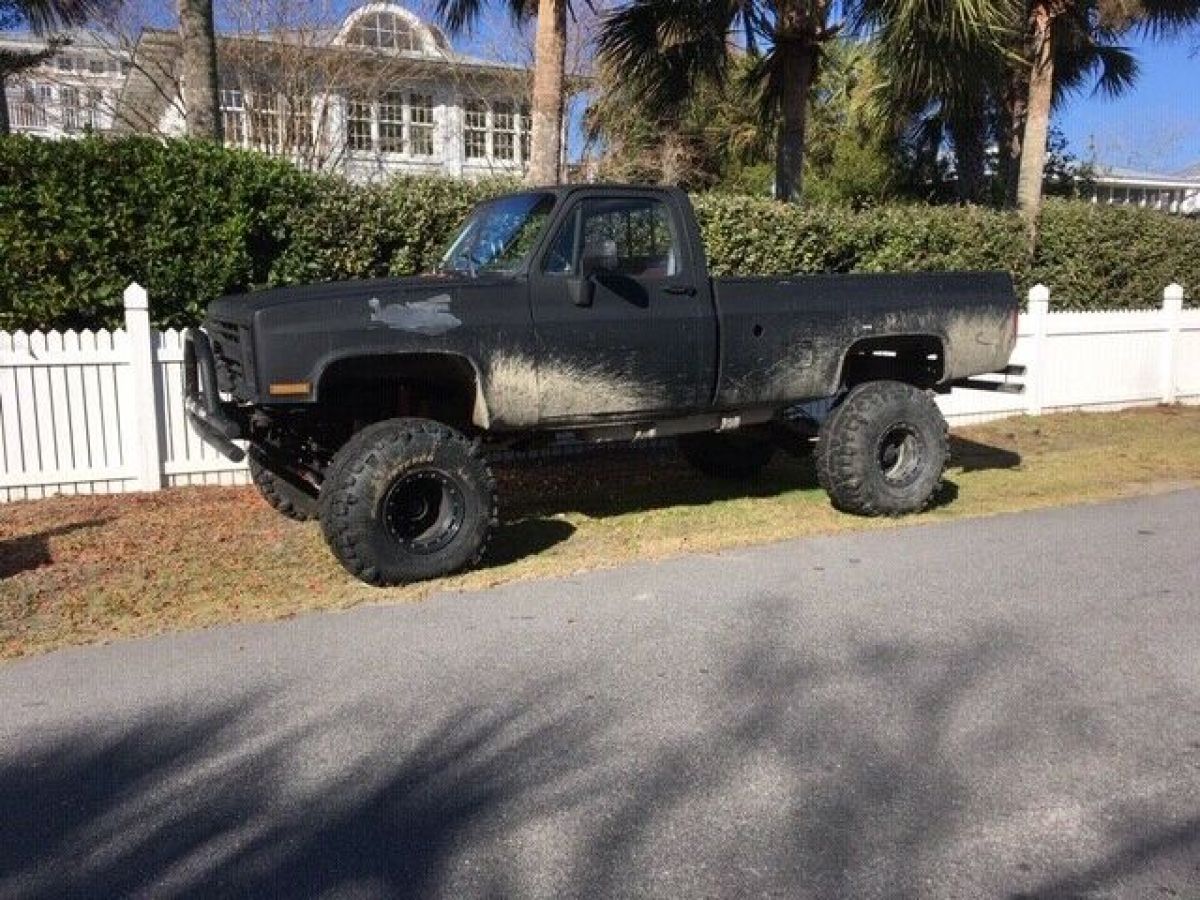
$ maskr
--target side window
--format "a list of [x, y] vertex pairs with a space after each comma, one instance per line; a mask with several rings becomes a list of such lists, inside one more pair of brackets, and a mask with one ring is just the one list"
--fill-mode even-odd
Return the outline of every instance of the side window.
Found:
[[576, 239], [581, 211], [577, 205], [572, 212], [562, 224], [546, 254], [543, 265], [543, 271], [548, 274], [563, 275], [573, 274], [575, 270], [575, 255]]
[[668, 210], [662, 201], [640, 198], [586, 201], [564, 222], [549, 249], [543, 265], [546, 273], [587, 275], [604, 273], [652, 279], [677, 275], [680, 268], [679, 238]]

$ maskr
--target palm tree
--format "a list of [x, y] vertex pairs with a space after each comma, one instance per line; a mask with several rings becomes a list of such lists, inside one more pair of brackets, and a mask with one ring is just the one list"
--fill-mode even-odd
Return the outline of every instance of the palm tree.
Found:
[[[1033, 69], [1024, 59], [1026, 32], [1024, 0], [985, 0], [992, 8], [979, 10], [975, 17], [985, 28], [956, 28], [950, 15], [913, 15], [905, 12], [906, 0], [866, 0], [865, 17], [875, 27], [873, 32], [882, 70], [889, 75], [880, 103], [890, 116], [911, 120], [924, 145], [938, 149], [947, 143], [954, 151], [960, 201], [979, 200], [986, 169], [986, 148], [993, 143], [999, 147], [999, 180], [1010, 203], [1016, 200]], [[1116, 45], [1110, 33], [1089, 27], [1087, 18], [1062, 20], [1054, 49], [1052, 106], [1057, 106], [1072, 93], [1094, 82], [1096, 91], [1114, 97], [1129, 88], [1137, 74], [1136, 62], [1126, 50]], [[1043, 165], [1038, 166], [1035, 180], [1040, 198]], [[1045, 148], [1049, 122], [1040, 144]]]
[[1078, 84], [1098, 68], [1102, 69], [1101, 88], [1110, 92], [1128, 87], [1137, 75], [1137, 65], [1129, 53], [1117, 44], [1124, 36], [1137, 32], [1154, 37], [1171, 35], [1200, 22], [1200, 0], [1139, 0], [1133, 4], [1122, 0], [1030, 0], [1025, 9], [1028, 84], [1016, 199], [1032, 239], [1035, 235], [1042, 204], [1043, 182], [1050, 118], [1056, 97]]
[[910, 145], [931, 148], [935, 157], [945, 143], [954, 148], [957, 193], [960, 201], [974, 201], [980, 198], [985, 175], [987, 146], [991, 130], [993, 86], [1002, 79], [1006, 68], [1002, 45], [1011, 15], [1011, 0], [863, 0], [859, 18], [859, 28], [870, 32], [879, 69], [885, 80], [876, 99], [878, 114], [888, 121], [909, 123]]
[[[566, 84], [567, 19], [571, 0], [508, 0], [509, 10], [516, 22], [523, 22], [536, 15], [535, 64], [532, 104], [532, 130], [530, 144], [530, 160], [526, 178], [531, 185], [559, 183], [562, 153], [561, 140]], [[482, 13], [485, 0], [437, 0], [436, 12], [451, 32], [459, 33], [473, 25]]]
[[[847, 0], [837, 5], [845, 20], [831, 24], [832, 0], [636, 0], [607, 17], [600, 41], [600, 56], [607, 64], [617, 66], [648, 104], [666, 114], [680, 105], [701, 79], [725, 80], [732, 57], [743, 50], [755, 60], [752, 76], [757, 85], [763, 121], [776, 129], [776, 196], [792, 202], [801, 195], [809, 99], [828, 42], [846, 28], [882, 33], [894, 44], [894, 56], [905, 61], [911, 79], [926, 86], [931, 77], [946, 85], [958, 85], [977, 62], [972, 48], [998, 40], [1002, 20], [999, 5], [1010, 0]], [[912, 55], [913, 31], [919, 30], [927, 36], [924, 55]]]
[[47, 39], [47, 45], [44, 49], [32, 52], [0, 51], [0, 136], [10, 133], [6, 95], [7, 80], [12, 75], [42, 63], [70, 41], [61, 32], [65, 29], [79, 26], [90, 20], [101, 17], [112, 11], [116, 4], [114, 0], [26, 0], [0, 0], [0, 29], [5, 30], [24, 26]]
[[760, 112], [765, 123], [775, 124], [776, 161], [775, 196], [794, 202], [801, 194], [808, 101], [820, 58], [820, 47], [837, 32], [828, 26], [830, 0], [636, 0], [607, 16], [599, 41], [599, 54], [603, 64], [622, 72], [630, 89], [640, 97], [644, 106], [670, 116], [682, 107], [699, 84], [708, 81], [724, 84], [739, 46], [735, 39], [740, 35], [745, 50], [754, 60], [748, 78], [761, 103]]
[[219, 113], [219, 89], [213, 7], [212, 0], [179, 0], [178, 7], [181, 50], [182, 97], [188, 136], [214, 140], [219, 143], [223, 140], [222, 123]]

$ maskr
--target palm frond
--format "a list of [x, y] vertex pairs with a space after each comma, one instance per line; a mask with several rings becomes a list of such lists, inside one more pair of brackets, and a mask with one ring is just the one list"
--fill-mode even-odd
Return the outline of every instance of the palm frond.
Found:
[[620, 73], [623, 82], [642, 103], [668, 111], [678, 108], [690, 95], [696, 84], [705, 81], [724, 83], [729, 61], [728, 35], [738, 10], [737, 5], [726, 0], [635, 0], [606, 16], [597, 46], [600, 63]]
[[1135, 57], [1128, 48], [1111, 46], [1097, 46], [1094, 51], [1101, 71], [1093, 92], [1111, 98], [1119, 96], [1132, 88], [1140, 72], [1140, 66]]
[[1200, 3], [1195, 0], [1137, 0], [1138, 13], [1135, 17], [1133, 23], [1135, 30], [1146, 36], [1156, 39], [1174, 37], [1200, 24]]
[[16, 0], [15, 4], [16, 12], [35, 32], [43, 34], [67, 28], [80, 26], [90, 21], [101, 20], [111, 15], [119, 4], [117, 0]]
[[[455, 34], [470, 31], [479, 20], [487, 4], [482, 0], [435, 0], [434, 13], [450, 32]], [[535, 16], [537, 11], [537, 0], [507, 0], [506, 5], [511, 16], [515, 22], [521, 23]]]
[[1057, 105], [1091, 85], [1094, 94], [1112, 97], [1118, 96], [1133, 86], [1139, 73], [1139, 64], [1129, 48], [1117, 45], [1117, 33], [1097, 24], [1086, 8], [1076, 8], [1070, 14], [1059, 17], [1055, 24], [1055, 82], [1054, 103]]

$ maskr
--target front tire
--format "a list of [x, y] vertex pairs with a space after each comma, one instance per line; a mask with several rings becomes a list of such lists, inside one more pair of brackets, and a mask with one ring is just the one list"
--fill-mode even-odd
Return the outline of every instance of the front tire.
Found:
[[923, 510], [931, 503], [940, 484], [949, 454], [947, 425], [930, 393], [897, 381], [875, 381], [856, 386], [826, 420], [819, 434], [815, 456], [818, 479], [838, 510], [864, 516], [899, 516]]
[[265, 468], [251, 455], [249, 462], [249, 468], [252, 480], [265, 501], [278, 512], [288, 518], [298, 521], [309, 521], [318, 517], [318, 501], [316, 497], [289, 483]]
[[338, 452], [322, 487], [320, 510], [323, 533], [331, 550], [348, 572], [366, 583], [379, 586], [403, 584], [442, 576], [474, 564], [481, 558], [495, 526], [497, 509], [495, 480], [477, 444], [452, 428], [430, 420], [407, 418], [379, 422], [360, 431]]

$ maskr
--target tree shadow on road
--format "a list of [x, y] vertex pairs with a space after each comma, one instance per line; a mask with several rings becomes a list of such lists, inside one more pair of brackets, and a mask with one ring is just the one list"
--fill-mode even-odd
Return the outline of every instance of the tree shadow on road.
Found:
[[[1085, 900], [1108, 895], [1114, 886], [1174, 858], [1181, 860], [1194, 892], [1186, 896], [1200, 896], [1200, 817], [1193, 817], [1177, 824], [1156, 825], [1140, 820], [1122, 823], [1121, 827], [1127, 832], [1118, 850], [1095, 864], [1048, 879], [1032, 890], [1013, 893], [1010, 900]], [[1159, 885], [1157, 893], [1161, 896], [1174, 897], [1185, 896], [1166, 885]]]
[[[659, 684], [666, 705], [688, 680], [705, 679], [693, 715], [671, 725], [631, 718], [620, 696], [602, 697], [586, 672], [531, 676], [523, 686], [479, 681], [478, 702], [409, 724], [403, 702], [384, 713], [369, 695], [336, 709], [313, 711], [307, 724], [282, 728], [261, 713], [273, 700], [267, 692], [191, 709], [165, 705], [124, 724], [99, 718], [58, 736], [30, 737], [20, 751], [0, 751], [0, 895], [35, 898], [148, 894], [182, 897], [347, 895], [396, 897], [657, 896], [917, 897], [960, 829], [968, 790], [963, 754], [998, 761], [1043, 742], [1065, 751], [1088, 741], [1086, 723], [1040, 700], [1038, 680], [1012, 698], [1009, 682], [1028, 669], [1030, 648], [1009, 631], [985, 630], [955, 639], [840, 640], [800, 654], [777, 636], [797, 625], [795, 602], [768, 598], [757, 606], [762, 632], [722, 664], [699, 648], [693, 664]], [[1161, 853], [1196, 844], [1194, 824], [1147, 835], [1130, 853], [1029, 894], [1038, 898], [1073, 896]], [[377, 731], [385, 739], [360, 753], [329, 754], [328, 735]], [[963, 716], [984, 702], [995, 706], [990, 724], [963, 737]]]

